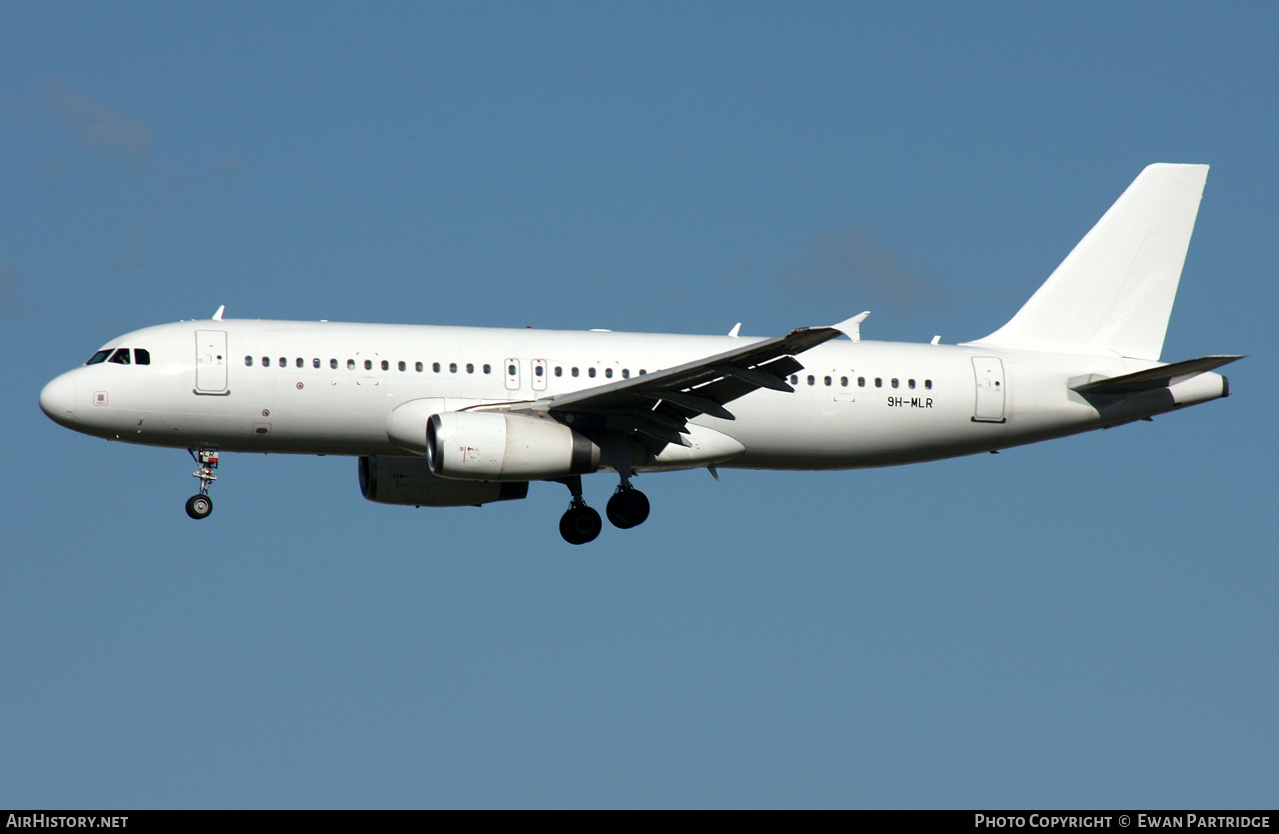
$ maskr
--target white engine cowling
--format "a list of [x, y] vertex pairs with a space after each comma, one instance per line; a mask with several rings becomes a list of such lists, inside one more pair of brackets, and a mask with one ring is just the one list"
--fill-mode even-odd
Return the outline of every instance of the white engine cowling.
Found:
[[521, 481], [563, 477], [597, 471], [599, 467], [600, 448], [589, 439], [552, 419], [509, 414], [504, 412], [446, 412], [431, 416], [427, 426], [428, 459], [432, 471], [440, 477], [466, 480]]
[[491, 502], [522, 499], [527, 496], [529, 483], [465, 481], [443, 479], [431, 472], [427, 461], [420, 458], [401, 458], [373, 456], [359, 458], [359, 481], [362, 494], [367, 499], [378, 503], [435, 507], [456, 506], [476, 506]]

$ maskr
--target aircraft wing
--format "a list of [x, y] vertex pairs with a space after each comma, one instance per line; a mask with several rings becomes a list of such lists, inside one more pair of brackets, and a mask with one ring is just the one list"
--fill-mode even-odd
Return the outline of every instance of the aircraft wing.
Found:
[[760, 388], [789, 392], [794, 390], [786, 381], [787, 376], [804, 368], [793, 356], [839, 336], [843, 331], [837, 327], [800, 328], [778, 337], [750, 343], [739, 348], [674, 367], [587, 389], [513, 405], [512, 410], [533, 410], [574, 415], [573, 427], [587, 431], [637, 431], [661, 443], [687, 444], [683, 437], [688, 419], [704, 414], [727, 420], [735, 419], [725, 404]]

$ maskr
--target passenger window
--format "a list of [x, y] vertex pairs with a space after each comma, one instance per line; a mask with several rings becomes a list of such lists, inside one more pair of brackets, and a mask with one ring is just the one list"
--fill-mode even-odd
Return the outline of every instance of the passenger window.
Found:
[[544, 376], [544, 366], [540, 365], [535, 365], [534, 370], [535, 376], [540, 377]]
[[335, 358], [330, 358], [330, 369], [338, 369], [338, 360]]
[[932, 380], [930, 379], [926, 379], [925, 382], [925, 389], [931, 390], [932, 388]]
[[592, 367], [588, 369], [588, 377], [594, 378], [596, 375], [596, 368]]
[[908, 388], [912, 390], [916, 388], [916, 382], [913, 378], [908, 380]]
[[790, 382], [793, 386], [799, 384], [799, 380], [798, 375], [792, 374], [790, 378]]
[[876, 388], [882, 388], [883, 386], [882, 378], [875, 378], [874, 384]]
[[415, 363], [415, 371], [419, 373], [423, 372], [424, 366], [422, 362], [419, 361]]
[[508, 364], [507, 369], [507, 375], [512, 377], [516, 375], [516, 366], [513, 364]]
[[145, 349], [134, 349], [134, 354], [135, 364], [140, 365], [150, 365], [150, 357], [149, 352]]
[[245, 365], [251, 367], [253, 364], [253, 356], [245, 356]]
[[449, 373], [457, 373], [457, 363], [449, 363]]
[[406, 371], [407, 366], [405, 361], [399, 361], [397, 366], [399, 371], [403, 372]]
[[287, 367], [287, 357], [278, 357], [278, 363], [279, 367], [283, 368]]
[[372, 360], [364, 360], [364, 370], [372, 370]]
[[126, 365], [131, 364], [129, 350], [122, 348], [116, 350], [109, 360], [112, 363]]
[[111, 353], [111, 350], [99, 350], [84, 364], [89, 365], [98, 364], [104, 362]]
[[840, 378], [840, 384], [842, 388], [849, 388], [849, 380], [846, 376]]
[[579, 377], [579, 367], [571, 367], [571, 377]]
[[482, 370], [485, 375], [491, 374], [491, 364], [484, 364]]
[[815, 385], [815, 379], [814, 375], [807, 375], [807, 385], [811, 386]]
[[825, 376], [824, 379], [824, 384], [828, 387], [832, 385], [832, 378], [829, 376]]
[[354, 359], [347, 359], [347, 366], [348, 370], [353, 370], [357, 367]]
[[622, 372], [622, 376], [624, 379], [628, 379], [630, 375], [630, 373], [629, 369], [623, 369]]
[[562, 377], [563, 370], [562, 366], [556, 366], [554, 370], [554, 375], [557, 377]]
[[389, 370], [389, 360], [382, 360], [380, 364], [382, 370], [385, 371]]
[[474, 365], [471, 363], [466, 363], [466, 371], [469, 375], [474, 373]]
[[313, 368], [318, 369], [321, 367], [321, 361], [318, 357], [314, 357], [312, 361]]
[[644, 375], [648, 372], [644, 369], [640, 369], [639, 371], [639, 375], [643, 376]]
[[613, 376], [613, 370], [611, 367], [605, 369], [605, 377], [611, 379]]
[[432, 368], [434, 373], [441, 373], [441, 366], [439, 362], [434, 362]]
[[895, 389], [899, 387], [899, 381], [896, 377], [891, 380], [891, 387]]
[[304, 368], [304, 361], [302, 357], [297, 357], [294, 365], [298, 368]]
[[865, 377], [858, 377], [858, 387], [866, 387], [866, 381]]

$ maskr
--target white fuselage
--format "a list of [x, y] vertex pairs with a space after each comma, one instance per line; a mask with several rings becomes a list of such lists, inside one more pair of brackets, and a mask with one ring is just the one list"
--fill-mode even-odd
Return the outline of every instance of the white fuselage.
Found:
[[[441, 410], [532, 400], [598, 386], [718, 354], [756, 340], [735, 337], [255, 320], [202, 320], [148, 327], [114, 339], [103, 350], [133, 349], [130, 365], [107, 359], [71, 370], [48, 384], [40, 405], [58, 423], [87, 434], [140, 444], [248, 452], [404, 456], [412, 454], [388, 438], [388, 418], [398, 405], [427, 398], [443, 401]], [[734, 421], [703, 415], [690, 422], [730, 437], [745, 448], [724, 460], [690, 459], [685, 465], [780, 469], [834, 469], [901, 464], [998, 449], [1121, 423], [1224, 395], [1224, 378], [1208, 372], [1146, 397], [1091, 401], [1067, 387], [1085, 375], [1119, 376], [1159, 364], [1114, 356], [840, 339], [814, 348], [798, 356], [805, 369], [790, 378], [794, 393], [760, 389], [728, 404]], [[136, 350], [145, 350], [150, 364], [137, 364]]]

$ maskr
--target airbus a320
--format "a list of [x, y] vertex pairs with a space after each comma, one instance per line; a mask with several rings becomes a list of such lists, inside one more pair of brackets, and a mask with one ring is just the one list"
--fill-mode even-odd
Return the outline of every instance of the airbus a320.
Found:
[[610, 471], [619, 479], [605, 511], [613, 526], [629, 529], [646, 521], [651, 504], [632, 482], [639, 474], [696, 468], [823, 470], [889, 466], [981, 453], [1127, 423], [1229, 395], [1228, 380], [1213, 370], [1242, 357], [1218, 354], [1165, 365], [1159, 357], [1208, 170], [1206, 165], [1158, 164], [1147, 167], [1010, 321], [984, 338], [955, 345], [877, 342], [859, 338], [866, 312], [830, 326], [802, 328], [773, 338], [711, 336], [224, 319], [222, 307], [211, 319], [151, 326], [122, 335], [43, 387], [39, 406], [58, 425], [108, 440], [187, 449], [195, 460], [199, 491], [186, 502], [187, 515], [200, 520], [212, 512], [211, 490], [221, 451], [355, 456], [363, 497], [375, 502], [430, 507], [474, 506], [526, 497], [532, 481], [559, 482], [572, 496], [558, 528], [570, 544], [588, 543], [601, 532], [602, 518], [583, 498], [582, 475]]

